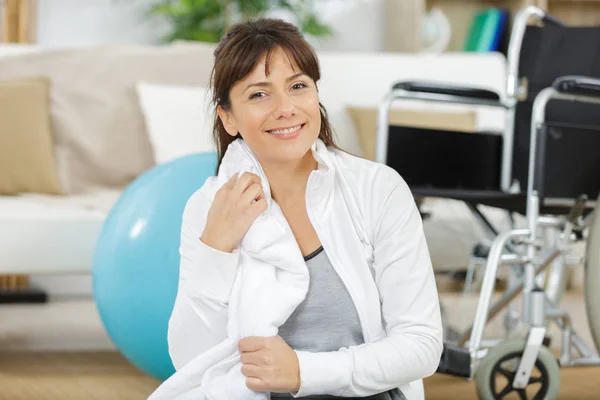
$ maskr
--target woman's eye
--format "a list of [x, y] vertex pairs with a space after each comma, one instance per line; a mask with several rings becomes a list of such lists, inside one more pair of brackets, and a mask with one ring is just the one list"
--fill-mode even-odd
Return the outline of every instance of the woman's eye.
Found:
[[251, 99], [258, 98], [263, 97], [261, 96], [265, 94], [262, 92], [258, 92], [253, 94], [248, 98]]
[[305, 83], [297, 83], [293, 85], [292, 88], [296, 90], [308, 87]]

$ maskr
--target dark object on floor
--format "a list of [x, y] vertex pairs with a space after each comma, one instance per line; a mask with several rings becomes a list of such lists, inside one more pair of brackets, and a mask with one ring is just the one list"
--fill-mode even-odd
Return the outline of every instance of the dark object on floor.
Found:
[[444, 347], [440, 363], [436, 372], [466, 378], [470, 377], [471, 359], [468, 349], [448, 343], [444, 343]]
[[16, 304], [33, 303], [37, 304], [42, 303], [46, 303], [48, 299], [47, 293], [39, 289], [33, 288], [21, 288], [23, 289], [10, 290], [0, 289], [0, 304]]

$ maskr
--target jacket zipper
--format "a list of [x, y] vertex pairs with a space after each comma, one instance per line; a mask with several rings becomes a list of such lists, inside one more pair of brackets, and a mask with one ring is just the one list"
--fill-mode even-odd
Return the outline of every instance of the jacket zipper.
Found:
[[[363, 314], [362, 306], [357, 302], [355, 293], [352, 285], [348, 278], [337, 265], [337, 261], [330, 257], [331, 264], [351, 296], [353, 302], [360, 322], [365, 343], [367, 343], [371, 340], [370, 333], [365, 324], [365, 320]], [[313, 171], [309, 177], [307, 185], [305, 200], [308, 217], [322, 245], [326, 252], [329, 247], [327, 241], [324, 241], [322, 235], [319, 233], [320, 227], [313, 217], [308, 197], [311, 192], [310, 188], [314, 173]], [[331, 253], [327, 253], [329, 257]]]

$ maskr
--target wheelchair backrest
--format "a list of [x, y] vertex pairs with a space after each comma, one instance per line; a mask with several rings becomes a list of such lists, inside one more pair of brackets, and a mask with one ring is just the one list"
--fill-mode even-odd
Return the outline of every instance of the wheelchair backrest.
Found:
[[[529, 144], [533, 102], [541, 90], [550, 86], [556, 78], [567, 75], [581, 75], [600, 78], [600, 27], [572, 27], [547, 24], [543, 26], [529, 26], [524, 34], [519, 60], [519, 79], [525, 90], [525, 95], [517, 103], [514, 123], [513, 178], [519, 181], [521, 188], [525, 191], [527, 180], [530, 142]], [[595, 200], [600, 190], [600, 105], [553, 100], [548, 105], [546, 112], [545, 134], [538, 135], [545, 139], [540, 141], [542, 152], [540, 183], [539, 190], [542, 197], [549, 198], [572, 199], [584, 193]]]

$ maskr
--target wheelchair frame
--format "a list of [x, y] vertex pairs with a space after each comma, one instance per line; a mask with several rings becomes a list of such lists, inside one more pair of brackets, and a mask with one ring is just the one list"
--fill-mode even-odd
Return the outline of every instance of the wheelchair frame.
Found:
[[507, 62], [507, 79], [505, 99], [489, 100], [472, 97], [443, 94], [416, 92], [395, 88], [385, 96], [378, 110], [376, 145], [376, 152], [375, 157], [377, 162], [385, 163], [388, 141], [388, 120], [389, 110], [393, 102], [398, 99], [419, 100], [457, 104], [497, 107], [505, 110], [505, 128], [503, 133], [502, 169], [501, 178], [501, 189], [507, 192], [511, 191], [512, 158], [513, 154], [513, 130], [516, 107], [518, 100], [524, 89], [519, 83], [519, 63], [522, 41], [530, 18], [534, 17], [541, 21], [546, 21], [557, 24], [562, 24], [557, 20], [551, 17], [538, 8], [532, 6], [520, 11], [516, 16], [509, 43]]
[[[585, 209], [596, 205], [595, 201], [589, 202], [585, 196], [575, 199], [557, 199], [561, 205], [572, 206], [569, 216], [552, 216], [540, 215], [540, 201], [538, 167], [539, 157], [538, 140], [547, 134], [544, 129], [546, 107], [551, 100], [562, 100], [600, 105], [600, 79], [575, 76], [565, 76], [556, 80], [555, 84], [542, 90], [534, 99], [531, 121], [526, 210], [527, 227], [523, 229], [514, 229], [498, 235], [477, 208], [470, 205], [471, 210], [489, 233], [496, 234], [488, 255], [475, 316], [472, 326], [458, 339], [458, 346], [464, 346], [467, 342], [470, 362], [468, 378], [473, 379], [477, 368], [488, 352], [482, 345], [483, 332], [487, 322], [512, 302], [519, 294], [523, 292], [523, 304], [521, 321], [529, 327], [522, 354], [512, 385], [515, 390], [523, 390], [527, 387], [533, 369], [545, 339], [548, 320], [555, 320], [562, 333], [560, 366], [600, 365], [600, 355], [586, 345], [573, 328], [568, 313], [561, 310], [536, 283], [536, 277], [568, 250], [570, 243], [576, 240], [575, 232], [580, 232], [589, 227], [592, 214], [584, 215]], [[404, 99], [482, 106], [499, 107], [505, 109], [501, 177], [501, 190], [507, 193], [514, 192], [512, 177], [514, 123], [516, 106], [525, 89], [519, 82], [519, 62], [523, 38], [530, 20], [534, 19], [538, 23], [563, 24], [537, 7], [530, 6], [519, 11], [515, 19], [509, 44], [507, 64], [508, 68], [505, 98], [494, 99], [428, 92], [407, 90], [398, 84], [385, 96], [378, 110], [376, 151], [376, 162], [386, 163], [389, 131], [388, 116], [392, 104], [395, 100]], [[519, 281], [509, 286], [500, 299], [491, 305], [499, 265], [523, 266], [524, 274]], [[558, 230], [561, 234], [557, 244], [543, 252], [538, 251], [544, 244], [537, 233], [540, 228]], [[550, 280], [556, 281], [563, 278], [562, 273], [550, 272]], [[574, 347], [580, 357], [573, 360], [571, 353]], [[594, 268], [600, 268], [600, 260], [594, 260], [597, 264]], [[595, 345], [600, 351], [600, 342]], [[595, 223], [600, 225], [600, 217]], [[567, 269], [563, 263], [560, 268]]]

